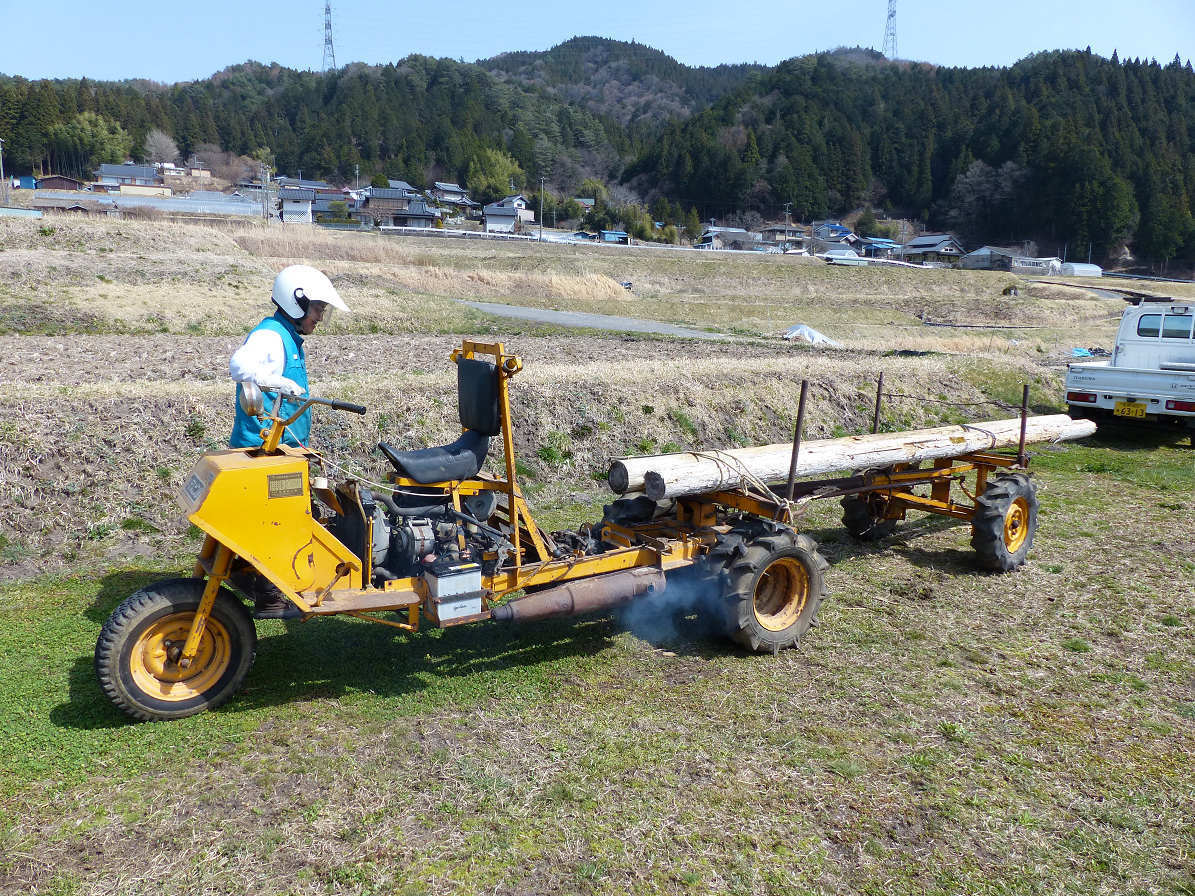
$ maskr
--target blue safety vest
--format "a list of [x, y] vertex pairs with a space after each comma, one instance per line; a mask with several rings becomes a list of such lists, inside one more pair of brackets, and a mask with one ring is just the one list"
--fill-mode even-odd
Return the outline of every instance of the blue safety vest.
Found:
[[[282, 375], [296, 383], [306, 391], [308, 384], [303, 338], [291, 321], [279, 310], [274, 316], [264, 320], [249, 334], [264, 329], [272, 330], [281, 336], [286, 355], [286, 362]], [[262, 424], [255, 418], [249, 417], [240, 406], [241, 387], [238, 382], [236, 394], [235, 419], [229, 447], [256, 447], [263, 443], [261, 436]], [[293, 447], [305, 446], [309, 440], [311, 424], [311, 411], [309, 407], [298, 420], [288, 426], [282, 442]], [[284, 401], [280, 412], [283, 419], [293, 414], [300, 402]], [[270, 394], [265, 396], [266, 410], [272, 410], [276, 395]]]

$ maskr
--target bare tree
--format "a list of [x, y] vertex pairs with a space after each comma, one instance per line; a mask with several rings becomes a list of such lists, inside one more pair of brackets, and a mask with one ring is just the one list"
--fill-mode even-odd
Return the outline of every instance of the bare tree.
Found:
[[150, 162], [173, 162], [179, 157], [179, 151], [176, 143], [169, 135], [157, 129], [152, 129], [146, 137], [145, 154]]

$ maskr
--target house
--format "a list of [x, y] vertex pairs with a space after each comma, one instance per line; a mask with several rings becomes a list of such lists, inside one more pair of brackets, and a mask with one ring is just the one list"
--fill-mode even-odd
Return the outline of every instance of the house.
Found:
[[903, 246], [900, 254], [903, 260], [915, 263], [930, 263], [934, 264], [953, 263], [965, 254], [962, 246], [951, 234], [935, 233], [926, 233], [915, 238]]
[[807, 242], [807, 234], [805, 228], [791, 225], [771, 225], [760, 230], [761, 241], [770, 245], [779, 246], [785, 249], [804, 249]]
[[480, 207], [478, 203], [470, 199], [465, 189], [454, 183], [434, 182], [433, 188], [427, 192], [431, 199], [442, 204], [467, 210]]
[[280, 206], [279, 218], [284, 223], [313, 223], [312, 208], [315, 198], [315, 189], [285, 186], [279, 190], [278, 195]]
[[[86, 215], [105, 213], [105, 209], [96, 201], [81, 201], [67, 198], [35, 197], [32, 201], [32, 207], [39, 210]], [[113, 213], [109, 209], [108, 214]]]
[[830, 242], [852, 244], [860, 238], [852, 232], [850, 228], [835, 220], [824, 220], [822, 221], [814, 221], [811, 227], [811, 234], [814, 239]]
[[103, 184], [117, 185], [128, 184], [153, 186], [159, 184], [160, 180], [156, 168], [152, 165], [136, 165], [130, 162], [122, 164], [114, 164], [104, 163], [94, 172], [97, 181]]
[[65, 190], [77, 191], [84, 190], [85, 184], [81, 181], [67, 176], [55, 174], [36, 179], [33, 185], [38, 189]]
[[186, 175], [193, 178], [208, 179], [212, 178], [212, 173], [209, 169], [198, 167], [189, 166], [186, 170]]
[[519, 215], [519, 210], [512, 206], [504, 206], [498, 203], [492, 203], [483, 207], [483, 223], [485, 232], [508, 233], [514, 233], [520, 231], [522, 221]]
[[990, 246], [983, 246], [961, 257], [959, 261], [959, 266], [966, 269], [979, 270], [995, 270], [1029, 274], [1044, 275], [1058, 274], [1061, 270], [1062, 260], [1056, 257], [1040, 258], [1032, 257], [1021, 251], [1009, 248]]
[[615, 230], [600, 230], [598, 236], [598, 242], [628, 245], [630, 244], [629, 234], [627, 232]]
[[849, 249], [853, 252], [861, 239], [846, 226], [835, 220], [814, 221], [811, 227], [811, 235], [808, 245], [808, 250], [813, 254], [823, 255], [834, 250]]
[[574, 197], [573, 201], [577, 203], [582, 209], [584, 213], [589, 213], [594, 207], [596, 199], [584, 197]]
[[281, 176], [275, 179], [275, 183], [281, 187], [292, 187], [304, 189], [319, 190], [329, 190], [334, 189], [327, 182], [320, 180], [306, 180], [299, 178], [294, 178]]
[[517, 210], [519, 220], [528, 223], [534, 223], [534, 212], [527, 208], [527, 198], [521, 194], [506, 197], [495, 204], [501, 207], [509, 207]]
[[[13, 179], [13, 186], [17, 189], [37, 189], [37, 179], [31, 175], [22, 175]], [[82, 182], [75, 181], [81, 185], [76, 189], [82, 189]]]
[[858, 242], [854, 247], [856, 254], [869, 258], [891, 258], [897, 254], [901, 248], [900, 244], [893, 240], [887, 238], [871, 237], [859, 237]]
[[418, 198], [411, 200], [407, 211], [394, 214], [392, 218], [392, 226], [401, 227], [432, 228], [441, 217], [437, 211], [429, 207], [424, 199]]
[[414, 189], [402, 182], [397, 182], [405, 185], [401, 187], [371, 187], [364, 191], [364, 195], [353, 214], [362, 224], [369, 225], [399, 227], [430, 227], [438, 217]]
[[401, 191], [408, 194], [409, 198], [418, 198], [420, 195], [420, 191], [407, 182], [402, 180], [396, 180], [388, 179], [388, 189]]
[[707, 225], [695, 247], [701, 249], [748, 249], [753, 248], [752, 243], [757, 243], [761, 241], [761, 234], [748, 232], [745, 228]]

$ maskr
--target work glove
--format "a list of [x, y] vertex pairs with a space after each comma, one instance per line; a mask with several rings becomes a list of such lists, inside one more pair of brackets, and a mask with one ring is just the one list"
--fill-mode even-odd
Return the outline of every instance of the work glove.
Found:
[[305, 397], [307, 393], [305, 389], [292, 380], [283, 376], [265, 377], [258, 380], [259, 387], [278, 390], [286, 397], [291, 398]]

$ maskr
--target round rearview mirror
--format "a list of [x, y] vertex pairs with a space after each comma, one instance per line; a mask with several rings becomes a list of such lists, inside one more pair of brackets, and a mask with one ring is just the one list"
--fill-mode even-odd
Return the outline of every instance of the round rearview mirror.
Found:
[[257, 384], [251, 381], [240, 382], [239, 397], [239, 403], [242, 410], [250, 417], [256, 417], [262, 414], [264, 409], [264, 396]]

